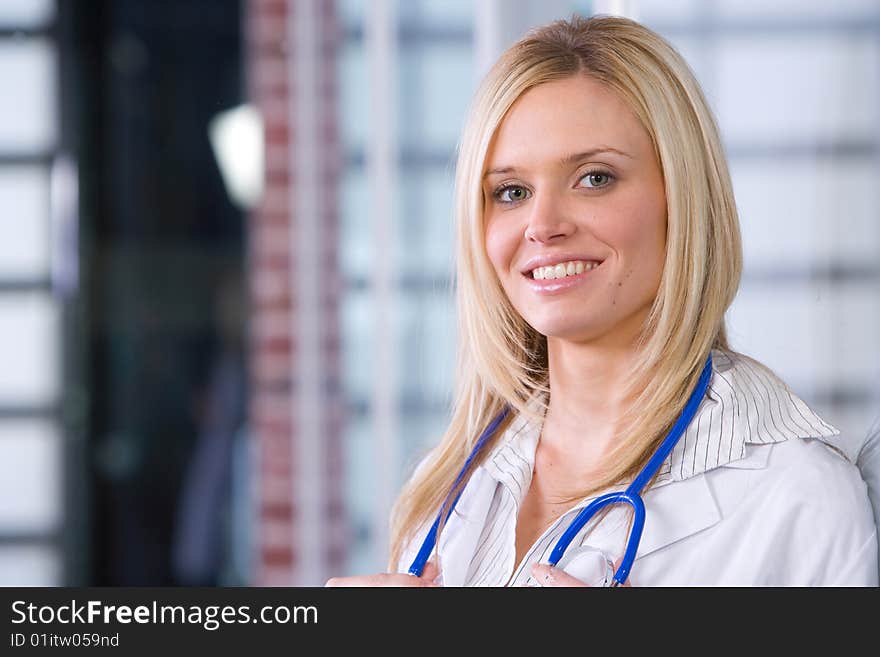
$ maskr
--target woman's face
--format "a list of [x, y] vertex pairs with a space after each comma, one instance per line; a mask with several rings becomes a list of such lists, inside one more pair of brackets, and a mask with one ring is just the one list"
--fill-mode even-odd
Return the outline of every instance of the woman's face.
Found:
[[578, 342], [628, 343], [637, 335], [656, 295], [663, 267], [666, 235], [666, 202], [663, 179], [649, 136], [634, 114], [614, 92], [584, 75], [542, 84], [527, 91], [516, 101], [501, 124], [489, 152], [483, 181], [487, 254], [512, 305], [533, 328], [545, 336]]

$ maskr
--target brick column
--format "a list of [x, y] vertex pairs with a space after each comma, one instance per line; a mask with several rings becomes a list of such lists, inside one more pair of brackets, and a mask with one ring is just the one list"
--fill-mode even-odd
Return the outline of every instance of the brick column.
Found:
[[[249, 217], [248, 244], [251, 307], [250, 326], [250, 421], [252, 438], [258, 445], [256, 551], [254, 586], [315, 585], [343, 569], [347, 531], [344, 513], [342, 439], [344, 406], [339, 378], [339, 307], [342, 287], [337, 258], [338, 231], [337, 186], [342, 162], [336, 118], [336, 54], [341, 42], [333, 0], [245, 0], [245, 18], [248, 95], [263, 117], [265, 132], [265, 195]], [[315, 23], [315, 57], [307, 59], [315, 89], [307, 90], [317, 122], [311, 137], [317, 148], [308, 151], [310, 176], [294, 170], [302, 159], [297, 138], [297, 99], [290, 81], [300, 94], [302, 83], [297, 77], [295, 32], [291, 28], [303, 8], [296, 3], [310, 3], [307, 14]], [[297, 234], [309, 235], [316, 225], [320, 227], [316, 257], [320, 263], [315, 319], [321, 341], [305, 345], [299, 329], [306, 309], [296, 286], [302, 258], [297, 256]], [[318, 404], [307, 422], [300, 422], [300, 395], [318, 395]], [[301, 195], [314, 199], [315, 216], [298, 216]], [[299, 367], [306, 349], [311, 362], [319, 362], [317, 380]], [[318, 489], [311, 496], [300, 495], [302, 477]]]

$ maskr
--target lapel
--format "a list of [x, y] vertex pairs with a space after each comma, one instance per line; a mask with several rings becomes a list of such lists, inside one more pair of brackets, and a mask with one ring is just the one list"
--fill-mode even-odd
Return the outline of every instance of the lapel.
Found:
[[645, 526], [637, 555], [637, 559], [699, 532], [718, 523], [722, 518], [721, 511], [710, 489], [705, 475], [701, 474], [682, 481], [674, 482], [650, 490], [643, 495], [646, 508]]
[[[636, 560], [715, 525], [722, 519], [722, 513], [703, 474], [680, 481], [669, 482], [652, 488], [643, 495], [646, 511], [644, 528], [637, 553]], [[613, 505], [604, 517], [598, 516], [584, 527], [578, 544], [601, 549], [608, 555], [622, 556], [625, 550], [631, 523], [632, 510], [627, 504]]]
[[773, 446], [748, 444], [745, 448], [743, 458], [728, 463], [717, 469], [679, 481], [675, 481], [655, 487], [646, 492], [643, 497], [646, 507], [646, 517], [645, 526], [637, 557], [640, 558], [712, 526], [722, 520], [724, 504], [714, 496], [708, 481], [709, 477], [723, 476], [726, 469], [757, 470], [766, 468]]
[[440, 555], [442, 579], [444, 586], [464, 586], [470, 564], [477, 547], [484, 526], [488, 524], [488, 517], [497, 482], [481, 468], [477, 468], [474, 472], [445, 527], [441, 533], [438, 547]]

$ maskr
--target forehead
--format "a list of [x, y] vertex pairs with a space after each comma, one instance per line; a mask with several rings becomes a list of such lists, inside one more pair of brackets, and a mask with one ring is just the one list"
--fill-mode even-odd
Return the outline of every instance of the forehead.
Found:
[[517, 99], [503, 120], [494, 138], [487, 162], [487, 169], [499, 166], [514, 166], [525, 161], [553, 159], [576, 150], [584, 150], [600, 145], [613, 147], [639, 158], [652, 152], [650, 137], [628, 105], [612, 90], [594, 79], [584, 76], [574, 76], [565, 79], [544, 83], [530, 89]]

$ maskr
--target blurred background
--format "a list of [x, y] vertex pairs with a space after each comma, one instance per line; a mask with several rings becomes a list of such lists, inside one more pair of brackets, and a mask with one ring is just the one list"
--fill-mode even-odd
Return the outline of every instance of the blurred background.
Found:
[[560, 0], [0, 0], [0, 585], [321, 585], [330, 576], [385, 570], [389, 506], [415, 461], [438, 438], [448, 418], [456, 334], [451, 292], [453, 167], [456, 144], [470, 95], [495, 57], [529, 28], [572, 13], [617, 13], [638, 19], [668, 38], [692, 65], [717, 115], [730, 161], [742, 224], [746, 265], [741, 291], [728, 317], [732, 346], [765, 362], [826, 419], [855, 441], [865, 439], [880, 412], [880, 0], [637, 0], [612, 2]]

